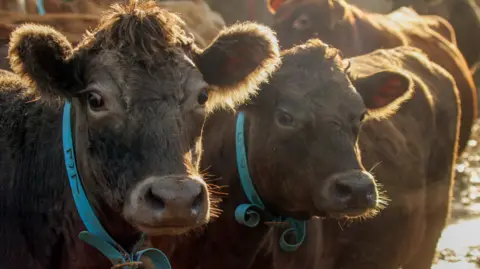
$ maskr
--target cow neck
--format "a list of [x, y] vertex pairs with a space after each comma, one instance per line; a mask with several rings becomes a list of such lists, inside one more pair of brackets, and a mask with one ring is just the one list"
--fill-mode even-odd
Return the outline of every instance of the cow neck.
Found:
[[108, 258], [115, 268], [136, 268], [139, 263], [142, 256], [149, 258], [157, 269], [172, 269], [169, 261], [165, 254], [158, 249], [150, 248], [143, 250], [139, 250], [144, 241], [144, 233], [140, 238], [133, 248], [131, 253], [128, 252], [113, 239], [105, 230], [96, 216], [94, 211], [89, 202], [83, 187], [82, 181], [76, 166], [76, 159], [72, 135], [71, 112], [71, 102], [66, 100], [64, 106], [62, 128], [62, 136], [64, 157], [66, 169], [75, 205], [82, 221], [87, 230], [80, 232], [79, 238], [99, 251]]
[[[239, 112], [237, 116], [235, 134], [236, 160], [239, 177], [245, 195], [250, 203], [241, 204], [235, 208], [235, 217], [236, 221], [241, 224], [251, 228], [258, 226], [262, 217], [266, 218], [266, 221], [281, 223], [284, 229], [285, 229], [280, 238], [279, 244], [283, 251], [290, 252], [297, 250], [304, 241], [306, 236], [306, 221], [301, 221], [288, 217], [276, 216], [268, 212], [261, 198], [255, 189], [249, 172], [246, 149], [245, 136], [245, 112]], [[291, 244], [287, 242], [287, 236], [294, 234], [295, 243]]]

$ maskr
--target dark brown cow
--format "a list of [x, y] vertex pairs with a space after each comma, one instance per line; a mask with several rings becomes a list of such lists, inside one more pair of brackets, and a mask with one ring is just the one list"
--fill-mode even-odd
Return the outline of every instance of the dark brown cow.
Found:
[[438, 15], [448, 20], [455, 31], [458, 42], [458, 47], [464, 56], [469, 66], [472, 67], [476, 62], [480, 60], [480, 9], [475, 1], [476, 0], [439, 0], [435, 1], [419, 0], [394, 0], [394, 7], [409, 6], [415, 9], [418, 13], [423, 14]]
[[[225, 29], [206, 50], [198, 49], [191, 38], [181, 28], [181, 20], [175, 15], [161, 8], [153, 1], [132, 1], [128, 4], [113, 6], [101, 20], [99, 25], [74, 48], [64, 35], [47, 26], [27, 24], [16, 29], [11, 35], [9, 54], [11, 65], [16, 74], [1, 70], [0, 75], [0, 268], [75, 269], [110, 268], [108, 260], [93, 248], [80, 240], [77, 235], [85, 228], [74, 203], [65, 164], [72, 164], [63, 155], [74, 150], [78, 169], [75, 173], [77, 184], [82, 186], [99, 220], [111, 237], [127, 250], [131, 251], [141, 232], [148, 235], [169, 234], [180, 234], [202, 226], [210, 219], [211, 209], [208, 189], [197, 168], [201, 151], [201, 133], [206, 114], [218, 106], [233, 106], [243, 101], [256, 92], [257, 85], [275, 69], [279, 58], [277, 41], [271, 29], [252, 23], [241, 24]], [[67, 126], [62, 118], [63, 104], [70, 104], [72, 143], [67, 147], [62, 146], [62, 127]]]
[[[235, 151], [235, 131], [236, 113], [218, 112], [207, 120], [204, 131], [204, 153], [202, 164], [209, 174], [219, 177], [217, 185], [228, 185], [228, 197], [221, 204], [222, 216], [208, 225], [204, 234], [196, 238], [177, 239], [171, 257], [175, 268], [224, 269], [267, 268], [338, 269], [368, 269], [429, 268], [437, 241], [444, 226], [448, 212], [451, 185], [458, 141], [460, 109], [456, 85], [450, 74], [429, 60], [418, 49], [407, 47], [376, 51], [366, 55], [344, 60], [343, 64], [336, 50], [314, 39], [308, 43], [283, 52], [283, 63], [268, 84], [263, 84], [257, 96], [238, 109], [247, 116], [246, 131], [248, 165], [254, 185], [270, 211], [286, 216], [307, 218], [312, 215], [324, 215], [334, 217], [350, 214], [362, 206], [350, 199], [362, 193], [363, 184], [338, 186], [347, 179], [355, 179], [355, 174], [346, 171], [372, 171], [390, 200], [389, 204], [377, 217], [346, 227], [339, 227], [346, 222], [310, 220], [305, 245], [292, 254], [279, 251], [278, 242], [281, 229], [275, 228], [269, 232], [268, 224], [250, 228], [239, 225], [234, 218], [235, 207], [247, 201], [239, 183]], [[343, 70], [348, 61], [352, 64], [349, 70]], [[153, 245], [162, 245], [153, 238]]]
[[463, 152], [471, 133], [471, 128], [477, 116], [477, 94], [470, 70], [462, 55], [453, 43], [448, 41], [446, 37], [453, 38], [451, 27], [446, 20], [436, 16], [421, 17], [409, 8], [402, 8], [387, 15], [364, 12], [354, 6], [348, 4], [342, 0], [293, 0], [289, 1], [279, 0], [270, 0], [270, 10], [276, 11], [274, 28], [277, 32], [281, 46], [287, 48], [294, 44], [303, 42], [311, 37], [317, 36], [327, 43], [331, 44], [341, 50], [346, 57], [358, 56], [382, 48], [391, 48], [402, 45], [408, 45], [419, 48], [427, 54], [429, 58], [447, 70], [454, 77], [459, 90], [462, 109], [459, 151]]

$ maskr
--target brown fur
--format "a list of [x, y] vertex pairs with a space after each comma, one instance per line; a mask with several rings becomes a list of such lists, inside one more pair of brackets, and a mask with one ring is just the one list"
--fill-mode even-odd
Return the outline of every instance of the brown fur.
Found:
[[[51, 26], [66, 36], [68, 40], [75, 45], [81, 41], [86, 31], [90, 30], [96, 26], [100, 19], [100, 13], [115, 1], [99, 3], [101, 7], [94, 4], [88, 8], [56, 9], [51, 5], [54, 1], [47, 0], [45, 5], [47, 12], [45, 15], [39, 15], [35, 10], [26, 14], [20, 12], [4, 11], [0, 11], [0, 45], [7, 45], [9, 36], [14, 29], [24, 23], [33, 23]], [[159, 3], [159, 6], [179, 15], [184, 20], [179, 25], [188, 33], [194, 36], [196, 45], [203, 49], [207, 46], [214, 40], [225, 25], [221, 16], [210, 9], [206, 3], [202, 1], [198, 2], [184, 1], [176, 2], [168, 1]], [[0, 52], [0, 68], [6, 69], [10, 69], [8, 60], [4, 60], [7, 55]], [[88, 1], [74, 1], [67, 3], [62, 1], [58, 3], [65, 7], [78, 6], [78, 2], [90, 2]]]
[[15, 12], [0, 11], [0, 61], [0, 69], [11, 70], [7, 57], [8, 55], [8, 46], [10, 35], [14, 30], [17, 27], [25, 23], [32, 23], [51, 26], [59, 31], [66, 36], [69, 41], [73, 44], [77, 44], [81, 41], [86, 30], [93, 28], [97, 25], [100, 18], [98, 15], [80, 14], [70, 14], [66, 13], [56, 14], [46, 14], [42, 16], [34, 14], [25, 15], [21, 13]]
[[[358, 141], [364, 169], [372, 172], [389, 199], [389, 205], [375, 218], [358, 221], [338, 220], [309, 220], [306, 241], [296, 252], [286, 253], [279, 249], [278, 242], [282, 230], [271, 224], [262, 224], [255, 228], [248, 228], [237, 224], [233, 217], [235, 207], [246, 201], [237, 175], [235, 151], [235, 113], [214, 113], [206, 122], [203, 138], [205, 153], [201, 166], [216, 179], [215, 183], [221, 186], [227, 185], [228, 197], [220, 204], [223, 214], [217, 220], [206, 227], [205, 233], [182, 238], [151, 238], [154, 246], [174, 246], [169, 254], [174, 268], [217, 268], [242, 269], [249, 268], [310, 269], [323, 268], [368, 269], [429, 268], [438, 238], [448, 216], [451, 187], [458, 143], [460, 109], [457, 89], [452, 76], [417, 49], [408, 46], [393, 49], [376, 51], [369, 54], [344, 60], [344, 67], [348, 61], [352, 65], [347, 71], [350, 80], [364, 98], [368, 98], [368, 91], [380, 87], [384, 80], [364, 81], [378, 72], [388, 70], [390, 78], [399, 79], [406, 76], [403, 87], [410, 89], [386, 111], [369, 114], [370, 119], [363, 124]], [[246, 129], [249, 166], [255, 186], [269, 209], [287, 216], [295, 216], [289, 208], [302, 209], [302, 203], [317, 186], [307, 185], [311, 177], [320, 182], [325, 179], [324, 172], [335, 165], [346, 165], [347, 155], [340, 154], [341, 140], [330, 140], [317, 131], [332, 128], [318, 119], [326, 120], [337, 103], [345, 102], [345, 106], [340, 106], [341, 114], [355, 106], [344, 93], [346, 85], [344, 69], [335, 56], [329, 60], [328, 55], [335, 55], [332, 49], [318, 41], [311, 41], [307, 44], [283, 52], [283, 63], [268, 84], [262, 85], [257, 96], [238, 110], [245, 111], [248, 121]], [[300, 104], [293, 116], [306, 129], [296, 129], [289, 139], [288, 130], [277, 129], [272, 117], [276, 108], [282, 104], [296, 107], [296, 103]], [[343, 116], [338, 115], [338, 120], [345, 124]], [[328, 155], [329, 160], [323, 159], [321, 154]], [[283, 143], [277, 143], [281, 136]], [[338, 94], [328, 95], [330, 91]], [[328, 81], [335, 84], [324, 84]]]
[[[477, 116], [477, 95], [470, 70], [464, 58], [456, 46], [452, 29], [444, 19], [434, 16], [420, 16], [408, 8], [402, 8], [386, 15], [365, 12], [341, 0], [291, 0], [280, 6], [276, 12], [274, 28], [278, 34], [281, 45], [285, 48], [312, 37], [317, 36], [327, 43], [339, 48], [346, 57], [350, 57], [365, 54], [381, 48], [391, 48], [402, 45], [408, 45], [419, 48], [425, 52], [431, 60], [435, 62], [451, 73], [455, 80], [459, 90], [462, 110], [462, 119], [459, 150], [462, 153], [470, 137], [472, 124]], [[302, 30], [296, 30], [293, 26], [301, 16], [308, 17], [301, 22], [309, 24]], [[444, 38], [450, 36], [450, 40]]]
[[2, 31], [0, 37], [3, 39], [8, 39], [9, 35], [14, 28], [26, 23], [34, 23], [44, 25], [48, 25], [63, 33], [67, 37], [69, 41], [76, 44], [81, 41], [86, 30], [94, 28], [98, 23], [100, 16], [87, 14], [73, 14], [63, 13], [39, 15], [33, 14], [25, 15], [25, 14], [2, 11], [0, 11], [1, 20], [1, 25], [11, 31]]
[[420, 14], [431, 15], [436, 15], [444, 18], [449, 21], [455, 31], [458, 42], [458, 47], [464, 56], [470, 68], [472, 68], [475, 63], [480, 60], [480, 37], [471, 33], [478, 33], [480, 30], [480, 6], [473, 0], [441, 0], [437, 1], [415, 0], [393, 0], [394, 7], [407, 6], [411, 7]]
[[191, 33], [194, 35], [196, 44], [202, 48], [208, 46], [222, 29], [227, 25], [220, 14], [212, 10], [206, 2], [202, 0], [200, 1], [182, 0], [184, 1], [163, 1], [158, 4], [168, 10], [176, 13], [186, 22], [184, 27], [186, 31]]

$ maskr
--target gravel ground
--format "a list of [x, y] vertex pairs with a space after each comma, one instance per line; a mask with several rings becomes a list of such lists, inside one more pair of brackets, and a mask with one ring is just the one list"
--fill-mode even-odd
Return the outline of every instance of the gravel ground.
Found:
[[480, 122], [479, 120], [473, 129], [472, 138], [466, 151], [458, 162], [457, 169], [453, 203], [450, 224], [444, 231], [441, 239], [438, 245], [437, 252], [436, 263], [431, 269], [480, 269]]

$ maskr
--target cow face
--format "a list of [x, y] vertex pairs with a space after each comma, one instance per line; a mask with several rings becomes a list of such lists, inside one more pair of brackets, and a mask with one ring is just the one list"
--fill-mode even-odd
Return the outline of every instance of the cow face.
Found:
[[246, 127], [249, 168], [261, 197], [276, 213], [299, 218], [308, 218], [313, 215], [340, 217], [371, 216], [382, 204], [373, 176], [362, 167], [357, 141], [362, 124], [369, 119], [383, 117], [395, 112], [399, 104], [411, 95], [410, 79], [401, 73], [386, 70], [357, 79], [348, 77], [337, 50], [327, 46], [318, 40], [312, 40], [307, 43], [283, 53], [283, 63], [268, 84], [262, 84], [260, 94], [245, 107], [247, 123]]
[[211, 45], [203, 51], [198, 50], [181, 29], [179, 19], [151, 2], [133, 3], [126, 6], [116, 5], [103, 17], [99, 26], [74, 50], [64, 36], [46, 26], [28, 25], [21, 27], [12, 34], [10, 53], [12, 68], [31, 83], [43, 96], [60, 100], [67, 98], [72, 100], [72, 116], [74, 139], [79, 170], [90, 199], [99, 210], [125, 217], [129, 223], [150, 235], [163, 233], [177, 234], [206, 223], [209, 219], [210, 202], [207, 187], [197, 170], [198, 162], [201, 153], [200, 136], [206, 113], [223, 104], [233, 105], [245, 99], [256, 90], [256, 85], [272, 71], [278, 58], [278, 50], [272, 30], [255, 24], [237, 25], [223, 31]]
[[[345, 43], [352, 44], [349, 40], [352, 35], [347, 34], [352, 28], [348, 26], [348, 22], [344, 19], [345, 13], [345, 8], [341, 4], [334, 0], [269, 0], [269, 9], [274, 14], [274, 24], [273, 28], [277, 32], [280, 44], [283, 49], [291, 48], [292, 46], [301, 44], [314, 37], [319, 37], [326, 43], [338, 46]], [[341, 35], [338, 34], [340, 26], [346, 29], [341, 29]], [[348, 54], [345, 50], [341, 52]]]

